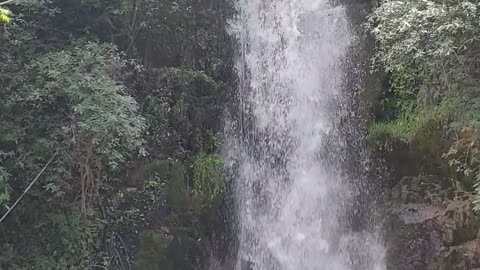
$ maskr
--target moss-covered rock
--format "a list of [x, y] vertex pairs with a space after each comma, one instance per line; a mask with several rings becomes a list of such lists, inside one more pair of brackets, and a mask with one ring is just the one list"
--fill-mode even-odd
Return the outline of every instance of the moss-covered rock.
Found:
[[167, 261], [167, 250], [168, 246], [171, 241], [165, 234], [164, 232], [159, 232], [151, 230], [145, 230], [140, 235], [140, 240], [141, 244], [135, 263], [133, 267], [134, 270], [166, 270], [165, 265]]
[[423, 175], [415, 177], [405, 177], [395, 186], [391, 190], [391, 199], [397, 203], [422, 203], [438, 205], [443, 203], [446, 200], [453, 199], [454, 195], [454, 184], [451, 179], [439, 176], [430, 176]]
[[186, 210], [188, 206], [188, 202], [189, 196], [185, 176], [185, 171], [184, 166], [180, 164], [173, 161], [170, 165], [169, 176], [167, 186], [167, 204], [170, 209], [175, 212], [182, 212]]
[[445, 253], [444, 258], [439, 264], [437, 269], [442, 270], [454, 270], [477, 269], [480, 267], [480, 240], [474, 240], [465, 243], [461, 245], [455, 246], [451, 248]]
[[456, 182], [431, 176], [422, 176], [420, 177], [406, 177], [391, 190], [389, 200], [390, 210], [390, 219], [386, 226], [387, 232], [386, 237], [389, 247], [387, 254], [388, 270], [450, 270], [471, 269], [476, 264], [474, 257], [480, 250], [472, 242], [478, 241], [480, 225], [480, 219], [472, 209], [472, 194], [459, 190]]
[[138, 165], [135, 167], [127, 170], [127, 176], [128, 182], [131, 186], [135, 186], [140, 188], [144, 188], [145, 182], [154, 176], [158, 177], [159, 181], [166, 181], [166, 195], [167, 206], [172, 210], [178, 212], [185, 210], [187, 208], [189, 196], [187, 187], [186, 176], [186, 172], [184, 166], [178, 162], [167, 160], [155, 160], [145, 165]]
[[189, 232], [183, 229], [178, 229], [174, 232], [168, 233], [163, 230], [161, 231], [148, 230], [144, 231], [140, 234], [141, 245], [137, 255], [136, 261], [133, 270], [193, 270], [195, 266], [199, 266], [201, 263], [201, 259], [205, 256], [203, 249], [202, 242], [192, 237]]
[[459, 244], [467, 242], [478, 238], [478, 234], [480, 229], [480, 221], [479, 219], [475, 219], [474, 221], [467, 225], [457, 229], [453, 232], [453, 244]]

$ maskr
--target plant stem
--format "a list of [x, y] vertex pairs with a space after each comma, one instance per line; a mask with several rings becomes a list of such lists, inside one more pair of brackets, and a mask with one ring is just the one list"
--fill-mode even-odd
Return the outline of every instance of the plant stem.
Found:
[[2, 2], [1, 1], [0, 6], [7, 4], [8, 4], [15, 1], [16, 0], [8, 0], [6, 1]]
[[19, 202], [30, 189], [33, 185], [43, 173], [54, 159], [58, 152], [55, 152], [55, 153], [43, 168], [39, 173], [29, 185], [22, 194], [8, 210], [1, 218], [0, 221], [0, 224], [16, 206]]

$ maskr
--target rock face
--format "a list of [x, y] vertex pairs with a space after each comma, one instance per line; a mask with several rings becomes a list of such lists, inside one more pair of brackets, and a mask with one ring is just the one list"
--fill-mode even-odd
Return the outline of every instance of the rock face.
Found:
[[480, 269], [480, 220], [472, 209], [473, 195], [459, 190], [456, 184], [448, 181], [433, 177], [418, 176], [420, 177], [404, 177], [387, 195], [389, 218], [386, 225], [386, 239], [388, 247], [387, 258], [387, 270], [453, 270]]

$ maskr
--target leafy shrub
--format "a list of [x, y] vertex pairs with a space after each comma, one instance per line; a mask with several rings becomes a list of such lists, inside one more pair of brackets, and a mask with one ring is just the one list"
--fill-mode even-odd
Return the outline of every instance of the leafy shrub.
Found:
[[392, 94], [390, 103], [401, 111], [393, 121], [372, 124], [369, 136], [381, 139], [390, 136], [410, 144], [417, 133], [425, 132], [421, 129], [430, 122], [440, 120], [444, 131], [444, 143], [454, 142], [448, 152], [442, 155], [455, 170], [463, 176], [456, 176], [463, 179], [466, 186], [474, 174], [478, 193], [480, 190], [480, 169], [477, 164], [480, 156], [477, 151], [472, 151], [479, 141], [475, 136], [462, 137], [466, 130], [473, 130], [474, 135], [480, 128], [480, 99], [478, 95], [480, 58], [480, 2], [467, 0], [385, 0], [371, 15], [367, 24], [377, 42], [378, 50], [373, 63], [386, 70], [390, 76]]
[[478, 55], [477, 49], [479, 44], [480, 24], [480, 6], [476, 1], [458, 0], [428, 0], [422, 1], [408, 0], [404, 1], [396, 0], [386, 0], [372, 14], [367, 25], [373, 34], [379, 48], [374, 61], [391, 74], [393, 90], [401, 96], [409, 95], [418, 98], [418, 105], [422, 108], [430, 108], [441, 102], [442, 98], [450, 92], [460, 91], [470, 71], [466, 69], [467, 63]]
[[[442, 65], [448, 67], [450, 63], [457, 64], [459, 56], [465, 56], [467, 51], [478, 44], [478, 38], [480, 31], [479, 11], [480, 6], [476, 1], [462, 0], [426, 0], [422, 1], [410, 0], [386, 0], [373, 12], [368, 24], [375, 38], [379, 45], [379, 49], [376, 58], [384, 67], [387, 71], [392, 72], [402, 71], [409, 67], [419, 67], [423, 66], [436, 72], [443, 72]], [[422, 71], [415, 77], [426, 74]]]
[[[139, 115], [136, 102], [114, 78], [122, 67], [122, 62], [112, 46], [105, 44], [87, 43], [74, 45], [64, 50], [45, 54], [31, 62], [22, 72], [22, 76], [11, 86], [12, 92], [9, 107], [11, 113], [22, 111], [17, 119], [19, 132], [22, 136], [15, 139], [20, 142], [30, 143], [30, 156], [41, 155], [56, 150], [61, 152], [59, 160], [56, 164], [69, 169], [72, 165], [80, 175], [82, 184], [93, 185], [93, 180], [101, 178], [103, 171], [115, 171], [134, 151], [139, 149], [142, 143], [141, 135], [144, 129], [144, 119]], [[32, 136], [42, 136], [42, 139], [32, 140]]]

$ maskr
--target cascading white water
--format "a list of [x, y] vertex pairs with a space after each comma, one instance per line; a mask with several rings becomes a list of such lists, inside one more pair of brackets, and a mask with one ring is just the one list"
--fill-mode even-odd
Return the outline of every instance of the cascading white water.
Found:
[[[242, 119], [232, 119], [226, 133], [227, 159], [234, 173], [240, 247], [238, 257], [237, 269], [274, 270], [319, 270], [382, 269], [381, 256], [374, 241], [365, 242], [369, 237], [358, 238], [341, 232], [340, 210], [349, 193], [338, 172], [330, 165], [332, 153], [324, 153], [326, 140], [334, 130], [336, 102], [341, 96], [345, 73], [343, 64], [352, 39], [348, 26], [344, 8], [332, 5], [330, 0], [239, 0], [237, 7], [239, 14], [232, 26], [232, 32], [238, 39], [240, 49], [237, 65], [240, 80], [238, 92]], [[369, 246], [360, 248], [362, 254], [353, 256], [379, 256], [369, 260], [368, 269], [359, 268], [350, 259], [359, 242]], [[236, 129], [232, 128], [235, 124], [242, 127]], [[241, 133], [234, 134], [233, 129]]]

